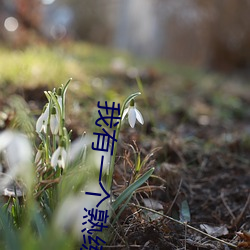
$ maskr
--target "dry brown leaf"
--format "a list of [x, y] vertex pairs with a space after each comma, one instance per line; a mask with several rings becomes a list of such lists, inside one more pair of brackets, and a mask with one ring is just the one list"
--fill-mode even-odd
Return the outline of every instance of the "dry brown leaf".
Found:
[[237, 235], [241, 238], [239, 239], [243, 240], [242, 242], [238, 243], [238, 247], [243, 248], [249, 248], [250, 250], [250, 232], [242, 231], [244, 232], [237, 232]]

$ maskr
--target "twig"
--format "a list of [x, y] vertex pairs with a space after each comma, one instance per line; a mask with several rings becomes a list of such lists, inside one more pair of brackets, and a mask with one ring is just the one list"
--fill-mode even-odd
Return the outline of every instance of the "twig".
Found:
[[244, 207], [239, 215], [238, 217], [237, 215], [237, 219], [236, 217], [234, 221], [233, 221], [235, 226], [239, 223], [247, 209], [249, 205], [250, 201], [250, 194], [248, 194], [248, 197]]
[[221, 196], [222, 201], [224, 205], [233, 219], [234, 222], [236, 219], [236, 218], [233, 213], [229, 206], [228, 206], [224, 196], [224, 192], [222, 191], [220, 196]]
[[179, 195], [182, 184], [182, 179], [181, 179], [179, 184], [178, 189], [174, 198], [166, 214], [169, 214], [171, 212], [172, 208], [175, 203], [178, 196]]
[[185, 230], [185, 234], [184, 245], [184, 249], [186, 250], [187, 248], [187, 222], [184, 222]]
[[127, 205], [138, 207], [136, 208], [144, 209], [146, 210], [162, 216], [170, 220], [187, 227], [188, 228], [198, 232], [212, 239], [220, 242], [234, 248], [237, 248], [237, 246], [233, 244], [217, 238], [206, 233], [200, 230], [189, 225], [185, 222], [182, 222], [172, 218], [172, 217], [165, 215], [152, 209], [139, 205], [137, 205], [133, 203], [131, 205], [131, 203]]

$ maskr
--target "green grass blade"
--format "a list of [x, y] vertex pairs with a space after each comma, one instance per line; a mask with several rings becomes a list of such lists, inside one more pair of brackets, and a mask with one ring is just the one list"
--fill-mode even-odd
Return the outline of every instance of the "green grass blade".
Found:
[[132, 184], [121, 193], [116, 200], [112, 203], [112, 207], [113, 211], [117, 211], [116, 210], [122, 203], [128, 197], [138, 188], [144, 183], [146, 182], [149, 177], [150, 177], [154, 170], [154, 168], [152, 168], [149, 170], [143, 175], [139, 178]]
[[124, 210], [126, 207], [126, 206], [132, 197], [133, 195], [133, 194], [132, 192], [124, 203], [122, 207], [120, 208], [118, 213], [116, 215], [112, 222], [112, 224], [115, 224], [116, 222], [119, 218], [121, 214]]

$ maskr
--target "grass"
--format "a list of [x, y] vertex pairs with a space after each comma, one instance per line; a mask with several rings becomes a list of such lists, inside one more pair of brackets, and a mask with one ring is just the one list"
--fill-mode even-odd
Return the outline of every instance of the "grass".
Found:
[[[69, 44], [65, 44], [61, 46], [47, 46], [43, 45], [35, 46], [30, 46], [21, 50], [14, 50], [0, 45], [0, 53], [1, 57], [0, 68], [0, 83], [6, 83], [4, 82], [25, 86], [47, 84], [55, 86], [59, 82], [63, 82], [71, 76], [74, 80], [85, 82], [89, 78], [106, 72], [109, 70], [112, 59], [117, 56], [121, 56], [121, 53], [98, 47], [83, 43], [71, 43]], [[122, 56], [126, 59], [129, 57], [124, 54]]]

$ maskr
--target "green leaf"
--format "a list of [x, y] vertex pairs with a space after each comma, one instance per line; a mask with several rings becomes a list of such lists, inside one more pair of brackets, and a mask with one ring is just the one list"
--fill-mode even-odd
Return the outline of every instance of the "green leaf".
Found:
[[189, 206], [187, 200], [183, 200], [181, 203], [181, 207], [179, 212], [180, 214], [180, 221], [183, 222], [190, 222], [191, 218]]
[[17, 250], [21, 250], [20, 244], [17, 233], [15, 232], [13, 226], [12, 228], [8, 220], [8, 216], [7, 213], [3, 212], [2, 208], [0, 208], [0, 228], [3, 228], [0, 230], [4, 232], [3, 233], [5, 240], [6, 246], [6, 250], [13, 250], [13, 249]]
[[65, 97], [68, 86], [72, 79], [71, 77], [63, 87], [62, 92], [63, 97]]
[[34, 223], [36, 226], [38, 233], [38, 235], [41, 236], [39, 237], [44, 236], [45, 230], [45, 224], [44, 220], [42, 216], [38, 211], [34, 211], [33, 218]]
[[113, 221], [112, 222], [113, 225], [119, 218], [122, 212], [123, 212], [131, 198], [132, 198], [133, 194], [134, 193], [131, 193], [124, 203], [122, 207], [120, 208], [118, 213], [116, 215]]
[[121, 193], [116, 200], [112, 203], [112, 207], [113, 211], [117, 211], [115, 210], [121, 205], [124, 200], [128, 198], [132, 193], [144, 183], [147, 181], [147, 180], [151, 175], [154, 171], [154, 168], [152, 168], [149, 170], [143, 175], [139, 178], [132, 184]]

